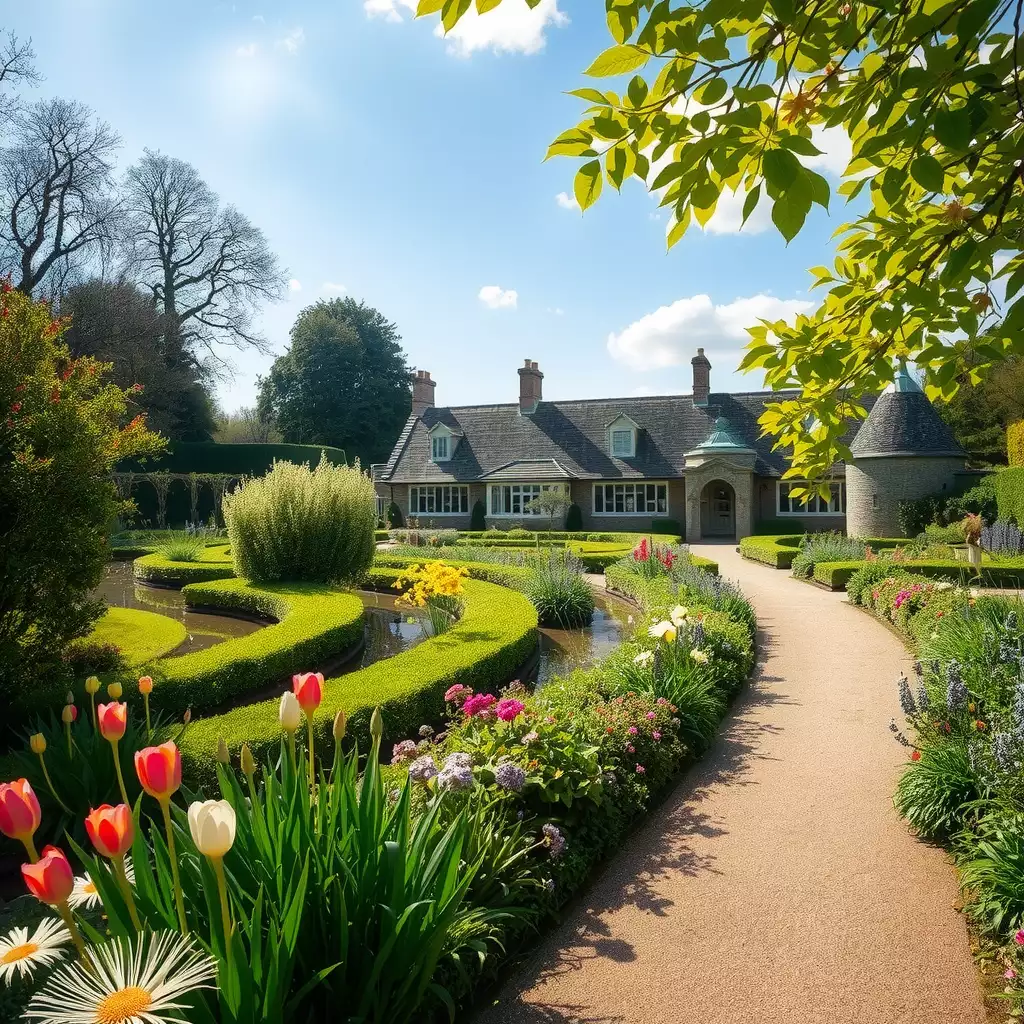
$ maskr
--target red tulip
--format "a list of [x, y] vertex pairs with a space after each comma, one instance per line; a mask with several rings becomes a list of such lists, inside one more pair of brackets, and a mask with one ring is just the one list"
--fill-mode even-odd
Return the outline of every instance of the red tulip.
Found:
[[127, 720], [127, 705], [114, 701], [109, 703], [98, 705], [97, 711], [99, 731], [104, 738], [111, 742], [119, 741], [125, 735]]
[[22, 865], [21, 870], [29, 892], [42, 902], [52, 905], [59, 905], [65, 902], [71, 894], [74, 884], [74, 873], [63, 851], [53, 846], [48, 846], [43, 849], [42, 858], [36, 863]]
[[306, 715], [311, 716], [316, 710], [322, 701], [324, 676], [320, 673], [301, 673], [293, 676], [293, 692]]
[[169, 799], [181, 786], [181, 753], [171, 740], [158, 746], [145, 748], [135, 753], [135, 767], [142, 788], [150, 795], [160, 800]]
[[10, 783], [0, 784], [0, 832], [9, 837], [23, 842], [31, 838], [41, 823], [41, 811], [39, 803], [29, 782], [23, 778]]
[[122, 857], [131, 848], [134, 837], [134, 823], [130, 808], [124, 804], [113, 806], [105, 804], [92, 810], [85, 820], [86, 831], [96, 850], [102, 855], [109, 858]]

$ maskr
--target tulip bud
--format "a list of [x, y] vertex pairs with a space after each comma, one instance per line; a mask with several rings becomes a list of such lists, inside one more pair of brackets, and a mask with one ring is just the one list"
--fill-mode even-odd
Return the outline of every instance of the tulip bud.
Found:
[[285, 732], [293, 733], [298, 729], [301, 722], [301, 709], [295, 694], [290, 691], [286, 691], [281, 698], [279, 709], [279, 720], [281, 727]]
[[153, 681], [151, 677], [147, 676], [139, 677], [138, 684], [139, 692], [144, 695], [148, 695], [152, 693], [153, 687]]
[[19, 779], [13, 782], [0, 784], [0, 832], [12, 839], [23, 841], [33, 835], [41, 823], [41, 809], [30, 783], [24, 779]]
[[66, 694], [65, 703], [68, 705], [74, 705], [74, 696], [73, 692], [69, 690]]
[[340, 743], [346, 735], [347, 723], [347, 717], [344, 710], [339, 710], [336, 715], [333, 722], [333, 735], [335, 742]]
[[119, 741], [125, 734], [127, 722], [127, 705], [115, 702], [100, 704], [97, 710], [99, 730], [102, 736], [110, 742]]
[[244, 743], [241, 749], [241, 767], [244, 774], [251, 779], [257, 769], [250, 749], [247, 743]]
[[47, 750], [47, 743], [43, 733], [37, 733], [30, 736], [30, 748], [32, 752], [38, 755], [42, 755]]
[[123, 688], [121, 684], [117, 682], [110, 682], [107, 687], [107, 695], [114, 701], [119, 701], [123, 693]]
[[169, 741], [158, 746], [145, 748], [135, 753], [134, 761], [137, 775], [140, 783], [145, 792], [159, 800], [168, 800], [181, 785], [181, 755], [174, 743]]
[[374, 709], [371, 717], [370, 726], [370, 733], [374, 740], [379, 740], [383, 733], [383, 724], [379, 706]]
[[230, 754], [224, 737], [220, 737], [218, 741], [217, 752], [216, 756], [218, 761], [223, 764], [230, 764]]
[[188, 708], [184, 714], [183, 719], [183, 724], [188, 725], [191, 721], [192, 715], [191, 708]]
[[231, 848], [235, 839], [236, 825], [236, 816], [233, 806], [226, 800], [195, 801], [188, 807], [188, 822], [193, 841], [200, 853], [211, 858], [222, 858]]
[[85, 682], [85, 690], [90, 695], [94, 695], [100, 690], [100, 680], [95, 676], [89, 676]]
[[105, 804], [91, 811], [85, 819], [86, 831], [92, 844], [100, 854], [108, 858], [123, 857], [131, 848], [134, 837], [134, 822], [130, 808], [123, 803], [115, 807]]
[[33, 864], [22, 865], [21, 871], [30, 893], [42, 902], [56, 906], [64, 903], [71, 894], [74, 886], [74, 876], [71, 866], [63, 852], [54, 846], [46, 846], [39, 861]]

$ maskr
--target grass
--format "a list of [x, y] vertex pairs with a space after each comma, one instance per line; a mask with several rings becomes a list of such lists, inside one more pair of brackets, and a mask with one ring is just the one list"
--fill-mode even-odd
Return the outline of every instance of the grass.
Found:
[[198, 537], [185, 536], [165, 543], [159, 547], [158, 553], [169, 561], [192, 563], [202, 560], [205, 553], [206, 541]]
[[115, 645], [129, 667], [141, 666], [166, 655], [186, 640], [187, 630], [180, 621], [152, 612], [138, 609], [113, 607], [109, 609], [96, 624], [88, 638], [89, 642]]

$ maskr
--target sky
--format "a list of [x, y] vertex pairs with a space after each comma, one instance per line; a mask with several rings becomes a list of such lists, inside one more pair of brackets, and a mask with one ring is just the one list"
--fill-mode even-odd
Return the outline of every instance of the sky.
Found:
[[[517, 367], [528, 357], [541, 364], [546, 400], [690, 392], [690, 358], [701, 345], [712, 363], [713, 390], [759, 389], [760, 377], [737, 373], [748, 325], [814, 308], [807, 267], [831, 262], [830, 234], [845, 219], [842, 201], [834, 196], [830, 214], [815, 207], [799, 237], [787, 246], [761, 206], [740, 233], [739, 201], [722, 204], [705, 232], [694, 226], [670, 252], [665, 249], [667, 215], [638, 181], [617, 194], [607, 186], [599, 203], [582, 215], [571, 197], [576, 160], [542, 160], [549, 140], [578, 121], [583, 103], [565, 92], [589, 83], [581, 72], [610, 42], [601, 5], [589, 0], [543, 0], [532, 12], [522, 0], [507, 0], [485, 17], [470, 16], [445, 39], [435, 17], [414, 20], [409, 0], [173, 0], [38, 0], [3, 10], [0, 27], [32, 38], [43, 83], [34, 92], [86, 102], [122, 136], [121, 170], [150, 148], [190, 161], [218, 193], [262, 229], [288, 274], [284, 300], [262, 311], [258, 322], [274, 353], [284, 353], [296, 314], [310, 303], [341, 295], [367, 301], [396, 323], [410, 366], [432, 372], [439, 406], [513, 401], [518, 397]], [[273, 356], [233, 353], [234, 373], [217, 387], [225, 410], [252, 403]], [[836, 182], [849, 154], [846, 137], [819, 138], [818, 169]]]

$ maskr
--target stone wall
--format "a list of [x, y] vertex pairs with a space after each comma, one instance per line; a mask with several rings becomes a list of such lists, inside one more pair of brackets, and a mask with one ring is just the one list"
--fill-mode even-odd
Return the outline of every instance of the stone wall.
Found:
[[964, 462], [961, 457], [894, 456], [857, 459], [846, 467], [847, 489], [847, 532], [852, 537], [901, 537], [897, 512], [898, 503], [948, 491], [951, 495], [956, 490], [956, 475], [963, 472]]

